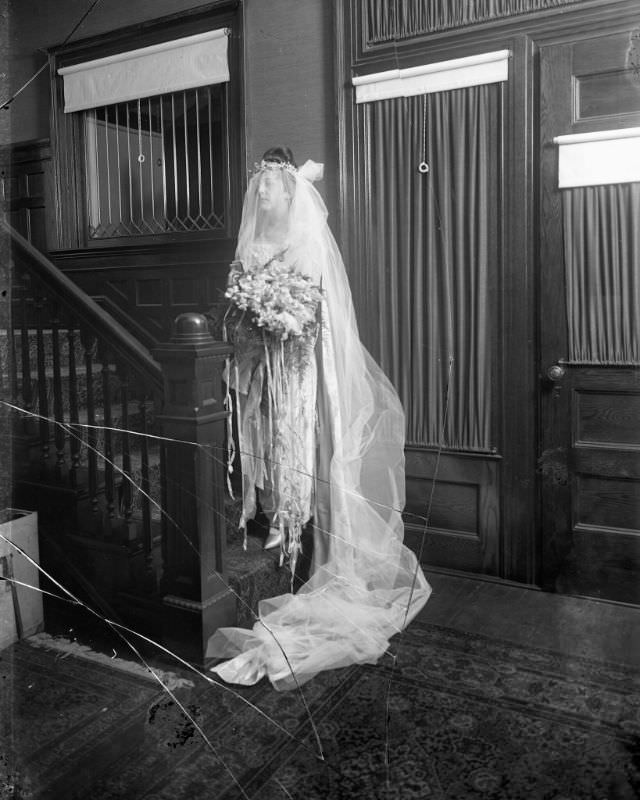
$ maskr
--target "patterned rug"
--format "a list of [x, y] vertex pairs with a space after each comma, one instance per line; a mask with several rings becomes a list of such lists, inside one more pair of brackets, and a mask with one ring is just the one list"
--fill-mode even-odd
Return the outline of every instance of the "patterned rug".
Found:
[[154, 699], [162, 695], [162, 689], [143, 675], [98, 663], [94, 659], [71, 657], [63, 652], [45, 647], [40, 634], [37, 644], [17, 643], [0, 652], [0, 799], [5, 800], [49, 799], [67, 797], [70, 789], [90, 798], [88, 788], [93, 781], [96, 767], [108, 756], [112, 762], [124, 756], [143, 740], [147, 709]]
[[[298, 693], [275, 693], [266, 682], [240, 691], [208, 686], [197, 677], [193, 688], [178, 688], [173, 695], [147, 695], [142, 739], [126, 753], [95, 767], [96, 778], [89, 791], [62, 793], [63, 800], [235, 800], [242, 797], [258, 800], [365, 800], [499, 799], [512, 800], [629, 800], [640, 797], [640, 676], [628, 668], [523, 647], [431, 625], [415, 623], [392, 643], [397, 657], [395, 668], [390, 656], [374, 667], [357, 667], [325, 673], [303, 687], [306, 709]], [[38, 709], [43, 728], [54, 725], [60, 697], [50, 710]], [[97, 697], [84, 701], [97, 717], [102, 700]], [[127, 700], [139, 710], [141, 698]], [[76, 704], [75, 693], [68, 694], [68, 703]], [[318, 758], [320, 740], [324, 758]]]
[[328, 766], [313, 763], [298, 750], [274, 775], [258, 796], [261, 800], [280, 798], [428, 798], [454, 800], [473, 798], [504, 798], [510, 800], [609, 800], [640, 797], [640, 675], [632, 670], [508, 644], [440, 628], [414, 625], [400, 646], [385, 720], [385, 704], [381, 700], [388, 688], [390, 667], [367, 669], [344, 696], [338, 708], [322, 722]]

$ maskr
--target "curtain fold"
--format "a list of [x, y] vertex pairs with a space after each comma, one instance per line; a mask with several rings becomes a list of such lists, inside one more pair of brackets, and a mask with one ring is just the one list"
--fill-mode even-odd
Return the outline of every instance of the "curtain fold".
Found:
[[450, 0], [444, 3], [439, 0], [367, 0], [363, 11], [366, 15], [365, 21], [366, 41], [370, 43], [389, 41], [395, 39], [405, 39], [421, 34], [534, 11], [568, 5], [579, 0], [476, 0], [472, 3], [467, 0]]
[[608, 365], [640, 364], [640, 182], [566, 189], [562, 191], [567, 318], [568, 324], [569, 360], [578, 363]]
[[[369, 291], [365, 312], [376, 324], [369, 331], [371, 348], [397, 387], [406, 411], [408, 442], [475, 451], [492, 449], [491, 419], [497, 303], [490, 304], [489, 290], [498, 265], [498, 184], [500, 137], [500, 88], [493, 84], [422, 96], [381, 101], [361, 107], [361, 129], [367, 137], [370, 183], [366, 257]], [[425, 142], [429, 173], [418, 172]]]

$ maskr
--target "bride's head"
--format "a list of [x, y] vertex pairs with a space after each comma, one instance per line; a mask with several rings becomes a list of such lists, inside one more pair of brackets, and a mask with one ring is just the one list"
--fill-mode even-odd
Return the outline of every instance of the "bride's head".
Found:
[[320, 177], [322, 165], [308, 161], [298, 170], [291, 149], [284, 147], [275, 147], [266, 151], [249, 181], [245, 195], [236, 251], [236, 255], [239, 260], [245, 259], [254, 243], [268, 243], [280, 248], [286, 247], [291, 251], [302, 248], [311, 253], [316, 253], [326, 237], [328, 230], [326, 223], [326, 207], [312, 183]]
[[258, 178], [257, 192], [258, 208], [258, 220], [257, 231], [260, 236], [266, 238], [277, 238], [283, 235], [288, 222], [288, 217], [291, 203], [295, 190], [295, 181], [291, 173], [296, 167], [291, 150], [287, 148], [277, 147], [268, 150], [263, 157]]

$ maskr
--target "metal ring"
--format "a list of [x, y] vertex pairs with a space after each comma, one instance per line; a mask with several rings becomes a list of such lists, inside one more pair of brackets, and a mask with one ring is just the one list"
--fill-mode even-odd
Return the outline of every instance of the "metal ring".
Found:
[[140, 153], [137, 159], [140, 164], [144, 163], [146, 159], [145, 155], [142, 153]]
[[418, 171], [423, 174], [425, 174], [429, 172], [429, 166], [427, 162], [423, 161], [419, 164], [418, 169]]

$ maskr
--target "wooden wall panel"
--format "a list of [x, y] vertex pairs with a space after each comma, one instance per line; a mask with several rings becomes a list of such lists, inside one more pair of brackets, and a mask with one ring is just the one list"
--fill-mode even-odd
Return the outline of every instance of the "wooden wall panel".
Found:
[[638, 368], [570, 367], [570, 441], [567, 482], [570, 523], [562, 533], [567, 544], [569, 554], [557, 580], [558, 589], [586, 595], [603, 597], [624, 602], [640, 603], [640, 583], [638, 570], [640, 563], [640, 393], [638, 386], [640, 372]]
[[150, 348], [170, 338], [175, 318], [181, 313], [189, 311], [205, 313], [222, 301], [229, 264], [233, 257], [234, 243], [229, 240], [214, 243], [197, 242], [187, 246], [166, 246], [159, 251], [152, 246], [123, 252], [116, 249], [109, 251], [58, 252], [52, 255], [53, 262], [119, 321]]
[[421, 448], [409, 447], [406, 454], [407, 500], [405, 508], [405, 538], [408, 545], [421, 554], [423, 563], [446, 568], [492, 574], [498, 574], [501, 550], [500, 511], [500, 458], [494, 456], [429, 452]]
[[562, 591], [566, 588], [570, 593], [615, 600], [626, 603], [640, 605], [640, 581], [638, 581], [637, 566], [640, 561], [640, 535], [616, 530], [615, 541], [611, 539], [611, 529], [601, 530], [587, 526], [580, 526], [573, 531], [572, 542], [572, 569], [563, 575], [558, 585], [558, 590]]
[[15, 146], [4, 147], [0, 151], [0, 202], [10, 224], [37, 248], [43, 252], [47, 251], [51, 237], [51, 226], [48, 210], [51, 206], [51, 152], [47, 141], [38, 141]]
[[597, 528], [613, 528], [640, 533], [640, 520], [638, 514], [638, 503], [640, 495], [637, 481], [607, 476], [578, 474], [577, 479], [576, 529], [586, 526]]
[[573, 85], [572, 120], [576, 131], [604, 129], [637, 124], [640, 107], [640, 16], [637, 28], [575, 43], [572, 49], [572, 64], [571, 69]]
[[575, 440], [576, 444], [585, 443], [616, 444], [624, 446], [635, 444], [640, 445], [640, 395], [632, 393], [617, 393], [613, 391], [577, 391], [575, 396], [576, 412], [576, 423]]

